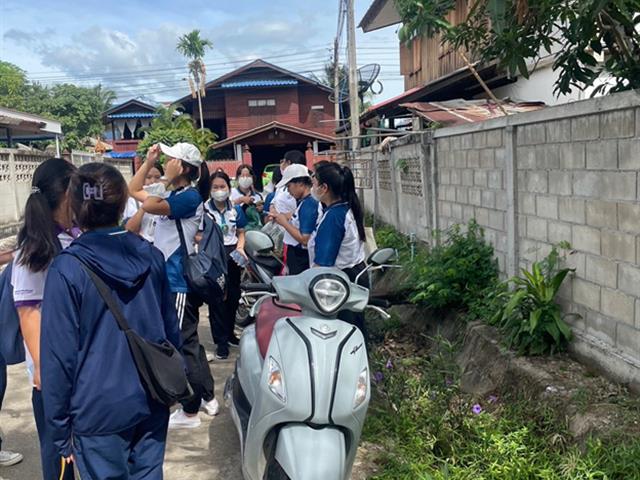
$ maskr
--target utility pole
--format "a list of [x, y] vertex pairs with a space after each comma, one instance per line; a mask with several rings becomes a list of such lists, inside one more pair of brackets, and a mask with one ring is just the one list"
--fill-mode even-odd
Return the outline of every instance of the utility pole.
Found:
[[[334, 97], [335, 101], [334, 106], [334, 115], [336, 123], [335, 127], [336, 131], [340, 128], [341, 124], [341, 120], [340, 89], [340, 74], [339, 51], [339, 37], [336, 37], [334, 44]], [[342, 8], [342, 0], [340, 0], [341, 6]]]
[[347, 29], [348, 51], [349, 75], [349, 91], [350, 113], [351, 132], [352, 140], [352, 150], [356, 151], [359, 150], [359, 139], [360, 134], [359, 111], [358, 78], [357, 70], [355, 17], [354, 10], [354, 0], [346, 0], [347, 4]]

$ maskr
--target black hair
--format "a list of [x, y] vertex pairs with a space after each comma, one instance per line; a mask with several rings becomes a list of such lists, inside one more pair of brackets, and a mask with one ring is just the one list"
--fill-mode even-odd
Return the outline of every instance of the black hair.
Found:
[[192, 183], [197, 181], [197, 189], [203, 201], [207, 201], [210, 197], [211, 181], [207, 163], [203, 161], [200, 168], [194, 166], [182, 160], [183, 170], [183, 175], [188, 181]]
[[219, 178], [223, 179], [226, 183], [230, 191], [231, 189], [231, 184], [230, 177], [224, 171], [220, 169], [213, 173], [210, 177], [210, 183], [212, 184], [215, 179]]
[[161, 164], [160, 163], [156, 163], [152, 168], [154, 168], [158, 170], [161, 174], [163, 176], [165, 175], [164, 170]]
[[306, 159], [305, 155], [301, 152], [297, 150], [292, 150], [285, 153], [283, 159], [293, 164], [297, 164], [306, 165]]
[[248, 164], [242, 164], [237, 168], [236, 173], [236, 178], [240, 177], [241, 174], [243, 170], [247, 169], [252, 177], [256, 177], [255, 176], [254, 170], [252, 166]]
[[310, 177], [306, 176], [302, 177], [293, 178], [289, 183], [296, 183], [303, 184], [310, 187], [312, 186], [312, 181]]
[[366, 236], [364, 226], [364, 213], [355, 189], [355, 182], [352, 171], [346, 166], [341, 166], [337, 163], [332, 162], [322, 165], [317, 168], [315, 172], [315, 176], [319, 185], [325, 184], [333, 195], [338, 197], [344, 202], [348, 203], [353, 213], [357, 226], [359, 236], [362, 241], [366, 241]]
[[25, 266], [34, 272], [44, 271], [49, 265], [61, 248], [60, 243], [57, 237], [56, 226], [53, 216], [54, 212], [60, 205], [68, 189], [71, 177], [76, 170], [75, 166], [63, 159], [57, 158], [51, 158], [40, 164], [35, 170], [32, 181], [32, 192], [26, 203], [24, 217], [24, 222], [18, 234], [17, 243], [20, 250], [20, 264]]
[[276, 185], [282, 180], [283, 176], [283, 175], [280, 169], [278, 168], [276, 168], [272, 175], [272, 182], [275, 186]]
[[69, 189], [70, 193], [71, 206], [77, 223], [84, 230], [91, 230], [118, 225], [120, 221], [128, 199], [128, 189], [126, 181], [118, 169], [108, 164], [100, 163], [89, 163], [80, 167], [72, 177]]

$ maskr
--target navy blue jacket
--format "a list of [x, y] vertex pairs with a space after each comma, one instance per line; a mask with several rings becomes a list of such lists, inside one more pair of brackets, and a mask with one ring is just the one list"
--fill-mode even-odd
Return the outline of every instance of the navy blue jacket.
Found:
[[62, 456], [71, 454], [71, 435], [85, 436], [113, 434], [128, 429], [145, 419], [157, 405], [152, 405], [140, 381], [126, 338], [78, 260], [82, 259], [111, 287], [122, 308], [130, 327], [147, 340], [158, 342], [167, 339], [180, 349], [181, 339], [177, 317], [165, 270], [165, 262], [161, 252], [137, 235], [117, 229], [84, 233], [54, 260], [48, 272], [42, 306], [41, 361], [42, 391], [46, 418], [51, 426], [54, 441]]

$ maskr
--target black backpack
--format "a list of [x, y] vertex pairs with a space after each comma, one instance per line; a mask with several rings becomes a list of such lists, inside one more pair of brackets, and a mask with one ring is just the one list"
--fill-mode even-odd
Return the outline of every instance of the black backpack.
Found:
[[21, 334], [19, 317], [15, 307], [11, 282], [12, 262], [9, 263], [0, 276], [0, 357], [2, 357], [7, 365], [19, 364], [25, 361], [25, 352], [23, 338]]
[[205, 207], [204, 222], [204, 228], [202, 238], [198, 244], [197, 251], [189, 256], [187, 248], [181, 221], [177, 218], [176, 223], [183, 251], [183, 272], [190, 290], [206, 302], [224, 297], [227, 284], [227, 259], [222, 230], [213, 217]]

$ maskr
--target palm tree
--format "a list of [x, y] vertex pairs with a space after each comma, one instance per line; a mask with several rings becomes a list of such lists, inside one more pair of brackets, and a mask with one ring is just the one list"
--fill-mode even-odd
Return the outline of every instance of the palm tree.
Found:
[[206, 68], [203, 59], [207, 48], [213, 48], [213, 43], [207, 39], [201, 38], [200, 31], [196, 29], [180, 37], [176, 49], [189, 60], [188, 67], [190, 76], [189, 81], [193, 98], [197, 97], [199, 106], [200, 120], [200, 129], [204, 128], [201, 97], [205, 96]]

